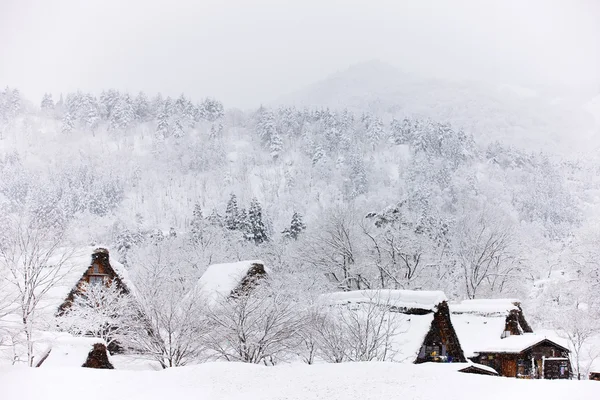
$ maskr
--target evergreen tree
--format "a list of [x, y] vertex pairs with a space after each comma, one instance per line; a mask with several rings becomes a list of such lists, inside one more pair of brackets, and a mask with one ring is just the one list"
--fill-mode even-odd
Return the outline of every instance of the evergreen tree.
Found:
[[236, 195], [232, 193], [229, 200], [227, 204], [225, 215], [225, 227], [231, 230], [235, 230], [239, 229], [240, 225], [239, 213]]
[[250, 207], [248, 211], [247, 226], [247, 233], [248, 231], [247, 239], [253, 241], [257, 245], [262, 243], [268, 241], [266, 229], [262, 220], [262, 209], [257, 199], [253, 198], [250, 204]]
[[200, 204], [196, 203], [194, 207], [192, 220], [190, 224], [191, 228], [191, 238], [194, 243], [198, 243], [201, 238], [202, 228], [204, 221], [203, 213]]
[[157, 121], [156, 136], [160, 141], [166, 138], [170, 135], [169, 116], [167, 112], [166, 107], [163, 106], [163, 110], [159, 114], [157, 118], [158, 122]]
[[63, 117], [62, 122], [61, 132], [63, 133], [67, 133], [71, 132], [74, 128], [75, 124], [71, 115], [69, 112], [66, 112]]
[[263, 143], [270, 144], [272, 137], [276, 135], [277, 133], [274, 114], [271, 110], [261, 107], [257, 112], [257, 122], [256, 131]]
[[248, 239], [250, 234], [249, 227], [248, 219], [248, 215], [245, 209], [246, 208], [241, 208], [239, 212], [238, 223], [238, 230], [242, 232], [245, 238]]
[[298, 213], [294, 211], [291, 222], [290, 228], [285, 229], [282, 233], [284, 237], [292, 239], [297, 240], [299, 236], [306, 228], [305, 224], [303, 223], [302, 216]]
[[276, 133], [271, 136], [270, 141], [269, 147], [270, 153], [273, 158], [273, 159], [277, 159], [279, 156], [283, 148], [283, 143], [280, 136]]
[[218, 226], [222, 227], [224, 225], [223, 221], [223, 217], [219, 214], [216, 208], [213, 208], [210, 215], [207, 217], [207, 221], [212, 225], [214, 226]]
[[133, 108], [134, 109], [135, 119], [139, 121], [144, 122], [148, 120], [150, 116], [150, 105], [148, 101], [147, 97], [144, 92], [141, 91], [136, 97], [134, 101]]
[[52, 98], [52, 94], [45, 93], [42, 99], [41, 104], [41, 109], [46, 112], [50, 112], [55, 109], [54, 108], [54, 102]]

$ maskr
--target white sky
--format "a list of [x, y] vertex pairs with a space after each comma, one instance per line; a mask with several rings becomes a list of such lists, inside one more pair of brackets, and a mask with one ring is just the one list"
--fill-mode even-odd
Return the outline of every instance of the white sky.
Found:
[[428, 76], [479, 79], [526, 85], [550, 84], [574, 87], [600, 87], [600, 0], [396, 0], [346, 1], [326, 0], [215, 0], [183, 1], [141, 0], [0, 0], [0, 85], [16, 86], [36, 102], [46, 90], [55, 94], [79, 89], [97, 92], [110, 87], [136, 92], [142, 89], [151, 94], [159, 91], [167, 95], [177, 95], [183, 92], [195, 98], [212, 95], [232, 106], [253, 106], [302, 87], [357, 62], [376, 59], [390, 63], [406, 71]]

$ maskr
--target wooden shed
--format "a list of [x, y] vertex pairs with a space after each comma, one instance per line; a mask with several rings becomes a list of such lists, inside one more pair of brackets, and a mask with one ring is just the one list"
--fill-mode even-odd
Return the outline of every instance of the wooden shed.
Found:
[[571, 371], [569, 359], [569, 349], [547, 338], [533, 334], [525, 334], [501, 339], [485, 348], [478, 350], [474, 362], [494, 368], [501, 376], [510, 377], [536, 379], [569, 379]]
[[109, 357], [106, 344], [102, 339], [82, 337], [72, 337], [68, 338], [63, 338], [55, 340], [47, 350], [35, 367], [80, 367], [100, 369], [114, 369]]

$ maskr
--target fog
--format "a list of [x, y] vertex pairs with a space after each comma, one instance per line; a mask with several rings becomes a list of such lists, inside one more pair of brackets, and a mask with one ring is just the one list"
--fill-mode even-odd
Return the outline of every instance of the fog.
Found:
[[110, 87], [131, 91], [142, 90], [172, 95], [184, 92], [192, 97], [215, 96], [230, 106], [250, 107], [296, 90], [356, 63], [376, 59], [389, 63], [407, 72], [429, 77], [484, 80], [532, 86], [545, 85], [597, 91], [600, 85], [600, 2], [594, 0], [568, 1], [407, 1], [339, 1], [329, 0], [273, 1], [218, 0], [188, 1], [137, 0], [124, 2], [116, 0], [58, 1], [34, 0], [3, 0], [0, 4], [0, 84], [19, 87], [25, 95], [36, 101], [46, 91], [57, 94], [78, 89], [96, 91]]

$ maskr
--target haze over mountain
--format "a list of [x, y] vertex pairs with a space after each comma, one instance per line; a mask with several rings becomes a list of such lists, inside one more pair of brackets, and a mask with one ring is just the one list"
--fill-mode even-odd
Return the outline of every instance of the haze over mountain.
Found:
[[432, 119], [446, 122], [471, 134], [484, 145], [498, 140], [533, 151], [544, 150], [562, 154], [593, 150], [598, 147], [600, 138], [600, 94], [594, 95], [593, 89], [577, 91], [559, 87], [530, 87], [474, 81], [426, 78], [404, 72], [400, 69], [381, 61], [374, 60], [357, 64], [329, 76], [300, 90], [278, 98], [274, 104], [304, 107], [321, 107], [335, 109], [347, 108], [356, 112], [372, 112], [386, 119], [407, 117]]

